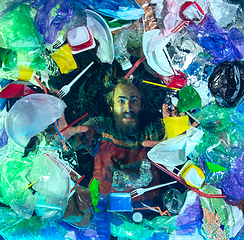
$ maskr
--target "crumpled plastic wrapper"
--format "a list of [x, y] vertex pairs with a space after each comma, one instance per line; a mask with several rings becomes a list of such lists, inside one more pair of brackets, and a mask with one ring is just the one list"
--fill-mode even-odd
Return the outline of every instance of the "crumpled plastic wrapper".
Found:
[[144, 12], [145, 12], [143, 16], [143, 20], [145, 28], [145, 31], [148, 31], [159, 28], [158, 27], [157, 24], [157, 20], [155, 16], [154, 9], [151, 3], [151, 1], [143, 0], [137, 0], [137, 1], [142, 8], [143, 8]]
[[91, 210], [91, 191], [88, 189], [84, 187], [80, 186], [75, 186], [75, 192], [69, 200], [68, 205], [65, 212], [62, 220], [76, 227], [81, 228], [87, 227], [90, 225], [91, 221], [91, 215], [92, 217]]

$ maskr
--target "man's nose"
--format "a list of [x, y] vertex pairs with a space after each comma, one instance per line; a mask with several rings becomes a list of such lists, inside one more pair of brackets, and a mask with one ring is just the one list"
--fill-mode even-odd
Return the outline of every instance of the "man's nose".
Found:
[[124, 111], [129, 112], [131, 110], [130, 103], [129, 101], [126, 101], [124, 105]]

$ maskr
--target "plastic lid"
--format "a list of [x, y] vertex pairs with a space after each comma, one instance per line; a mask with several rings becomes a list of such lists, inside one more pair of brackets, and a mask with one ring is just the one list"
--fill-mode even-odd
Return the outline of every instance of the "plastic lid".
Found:
[[132, 218], [134, 222], [141, 222], [142, 218], [143, 220], [143, 215], [139, 212], [137, 212], [133, 214]]
[[125, 61], [121, 63], [122, 68], [124, 71], [130, 69], [132, 66], [131, 62], [128, 60]]

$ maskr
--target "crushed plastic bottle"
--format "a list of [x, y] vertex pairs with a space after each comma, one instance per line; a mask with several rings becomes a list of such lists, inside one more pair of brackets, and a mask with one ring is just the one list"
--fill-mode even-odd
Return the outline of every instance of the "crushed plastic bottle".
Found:
[[152, 181], [153, 176], [151, 170], [151, 165], [149, 161], [148, 160], [144, 160], [141, 165], [139, 169], [139, 177], [137, 174], [133, 174], [133, 173], [128, 174], [121, 170], [116, 170], [114, 173], [113, 178], [113, 182], [112, 184], [113, 188], [114, 188], [119, 191], [122, 191], [134, 188], [146, 186]]

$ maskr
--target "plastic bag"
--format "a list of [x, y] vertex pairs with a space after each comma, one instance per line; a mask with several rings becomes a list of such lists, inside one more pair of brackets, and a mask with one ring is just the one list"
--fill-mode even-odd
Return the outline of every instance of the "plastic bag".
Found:
[[219, 28], [215, 23], [215, 21], [210, 15], [206, 14], [206, 18], [201, 25], [192, 24], [187, 27], [191, 34], [191, 38], [197, 42], [198, 44], [202, 46], [205, 52], [210, 54], [214, 57], [213, 62], [216, 64], [226, 61], [236, 61], [234, 60], [240, 61], [243, 57], [244, 37], [241, 31], [236, 28], [228, 29]]
[[178, 136], [161, 142], [152, 148], [147, 154], [149, 159], [156, 163], [162, 164], [168, 168], [170, 167], [171, 168], [180, 165], [184, 164], [186, 160], [186, 158], [194, 149], [198, 142], [201, 138], [203, 136], [204, 132], [196, 128], [191, 127], [191, 128], [186, 131], [186, 134]]
[[91, 9], [103, 15], [125, 20], [136, 20], [140, 19], [143, 15], [144, 11], [136, 1], [132, 0], [115, 0], [111, 2], [106, 0], [102, 1], [96, 0], [83, 0], [84, 5], [85, 4]]
[[48, 127], [48, 126], [54, 122], [58, 119], [62, 117], [64, 110], [66, 106], [64, 102], [60, 99], [51, 95], [45, 94], [31, 94], [17, 101], [12, 107], [6, 115], [5, 122], [5, 127], [9, 137], [17, 144], [24, 148], [31, 138]]
[[75, 192], [70, 198], [62, 220], [76, 227], [81, 228], [87, 227], [90, 225], [91, 221], [92, 214], [91, 213], [91, 191], [88, 189], [84, 187], [79, 186], [75, 186]]
[[177, 227], [180, 229], [176, 230], [176, 231], [178, 235], [182, 235], [193, 234], [197, 228], [200, 228], [202, 224], [203, 212], [202, 210], [199, 196], [194, 192], [193, 191], [189, 191], [188, 193], [187, 191], [187, 196], [183, 206], [177, 218]]
[[56, 39], [56, 38], [59, 33], [63, 28], [65, 24], [67, 24], [73, 19], [74, 15], [74, 10], [71, 5], [69, 1], [49, 0], [43, 0], [40, 4], [36, 6], [37, 10], [37, 13], [35, 17], [35, 24], [37, 29], [44, 37], [44, 42], [52, 44]]
[[[238, 207], [229, 205], [225, 203], [224, 199], [218, 198], [208, 198], [200, 197], [200, 199], [204, 215], [203, 220], [202, 230], [203, 234], [208, 238], [206, 239], [228, 239], [236, 236], [236, 235], [244, 225], [243, 213]], [[206, 193], [219, 194], [221, 191], [210, 185], [205, 185], [201, 190]], [[216, 238], [216, 232], [219, 236]]]
[[1, 24], [3, 37], [8, 47], [14, 50], [29, 52], [32, 52], [33, 56], [38, 53], [38, 51], [42, 48], [43, 44], [43, 40], [42, 36], [38, 32], [34, 24], [34, 22], [31, 16], [31, 6], [24, 4], [22, 4], [15, 9], [4, 14], [1, 20]]
[[215, 68], [210, 76], [208, 80], [208, 85], [212, 94], [215, 96], [216, 100], [221, 106], [226, 107], [234, 107], [239, 105], [244, 99], [244, 63], [236, 61], [232, 62], [225, 61], [217, 66]]

